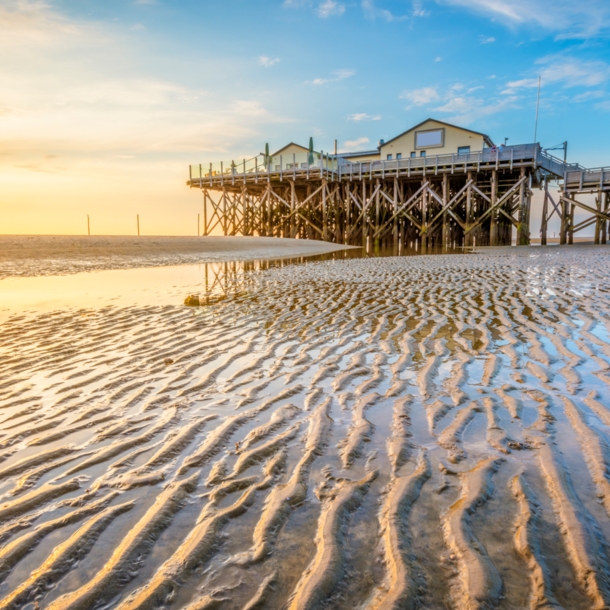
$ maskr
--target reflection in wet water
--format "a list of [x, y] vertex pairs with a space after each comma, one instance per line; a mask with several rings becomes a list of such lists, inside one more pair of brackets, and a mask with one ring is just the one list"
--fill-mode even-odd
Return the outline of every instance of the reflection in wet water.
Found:
[[[43, 608], [352, 608], [602, 608], [610, 604], [610, 482], [608, 477], [610, 354], [607, 249], [583, 248], [551, 251], [507, 251], [461, 256], [355, 258], [348, 252], [320, 261], [219, 264], [154, 288], [160, 298], [60, 310], [12, 315], [2, 323], [0, 410], [0, 608], [23, 608], [37, 600]], [[181, 305], [187, 290], [210, 296], [208, 306], [189, 308]]]

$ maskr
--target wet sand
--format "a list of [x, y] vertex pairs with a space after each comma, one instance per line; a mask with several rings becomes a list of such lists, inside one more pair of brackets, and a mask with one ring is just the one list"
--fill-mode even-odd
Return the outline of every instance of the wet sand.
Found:
[[610, 388], [609, 281], [610, 248], [585, 247], [486, 251], [478, 254], [326, 261], [273, 268], [245, 275], [238, 290], [212, 305], [188, 309], [177, 296], [175, 304], [111, 305], [12, 315], [0, 327], [0, 609], [34, 607], [49, 609], [260, 608], [592, 609], [610, 606]]
[[87, 271], [162, 266], [207, 262], [270, 259], [324, 254], [351, 248], [321, 241], [266, 237], [186, 237], [142, 236], [138, 237], [122, 236], [20, 236], [0, 235], [0, 277], [29, 277], [43, 275], [73, 274]]

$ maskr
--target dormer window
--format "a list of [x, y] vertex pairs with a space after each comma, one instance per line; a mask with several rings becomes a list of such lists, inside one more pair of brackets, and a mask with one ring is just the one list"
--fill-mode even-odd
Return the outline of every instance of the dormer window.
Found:
[[387, 160], [392, 160], [392, 154], [387, 154]]

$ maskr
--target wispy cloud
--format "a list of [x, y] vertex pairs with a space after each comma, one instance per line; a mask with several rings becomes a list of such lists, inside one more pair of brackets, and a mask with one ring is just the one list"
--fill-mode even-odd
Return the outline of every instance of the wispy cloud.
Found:
[[352, 152], [356, 151], [365, 147], [370, 143], [370, 139], [367, 137], [361, 137], [353, 140], [349, 140], [344, 142], [339, 152]]
[[[536, 63], [538, 67], [537, 71], [541, 79], [541, 86], [559, 84], [566, 88], [577, 87], [595, 87], [610, 80], [610, 64], [600, 60], [581, 60], [574, 57], [553, 55], [538, 60]], [[538, 77], [528, 77], [507, 83], [504, 94], [513, 94], [521, 89], [534, 88], [538, 86]]]
[[495, 42], [497, 40], [493, 37], [489, 37], [481, 36], [481, 44], [490, 44]]
[[375, 0], [362, 0], [361, 5], [366, 18], [373, 20], [381, 18], [388, 22], [408, 20], [409, 15], [397, 15], [386, 9], [377, 7]]
[[459, 6], [469, 10], [487, 15], [510, 26], [531, 25], [540, 26], [550, 31], [556, 32], [559, 38], [582, 38], [599, 34], [608, 34], [610, 30], [610, 2], [606, 0], [587, 0], [583, 2], [575, 2], [571, 0], [554, 0], [550, 5], [548, 0], [436, 0], [438, 4]]
[[414, 0], [413, 2], [413, 6], [412, 13], [414, 17], [424, 17], [429, 15], [430, 11], [425, 10], [423, 7], [422, 1], [420, 0]]
[[423, 88], [407, 91], [400, 95], [400, 98], [405, 99], [410, 102], [411, 106], [423, 106], [439, 100], [440, 96], [435, 87], [424, 87]]
[[262, 66], [267, 68], [272, 66], [280, 62], [280, 61], [279, 57], [271, 58], [267, 56], [259, 56], [258, 61], [258, 63]]
[[346, 9], [345, 5], [334, 0], [326, 0], [317, 6], [317, 13], [319, 17], [323, 18], [327, 18], [333, 16], [339, 16], [343, 14]]
[[452, 97], [443, 105], [433, 109], [435, 112], [447, 113], [452, 116], [446, 117], [448, 121], [463, 125], [468, 125], [480, 121], [481, 117], [496, 114], [517, 106], [517, 98], [514, 96], [503, 96], [496, 98], [488, 99], [484, 99], [471, 96], [459, 96]]
[[309, 84], [320, 86], [328, 83], [341, 81], [346, 79], [356, 74], [355, 70], [343, 69], [333, 71], [331, 76], [327, 78], [317, 78], [309, 82]]
[[347, 116], [347, 120], [356, 122], [365, 121], [377, 121], [382, 119], [381, 115], [371, 115], [364, 113], [355, 113]]
[[573, 101], [578, 102], [584, 102], [588, 101], [602, 98], [607, 95], [605, 91], [599, 90], [595, 90], [591, 91], [588, 91], [578, 95], [574, 96]]

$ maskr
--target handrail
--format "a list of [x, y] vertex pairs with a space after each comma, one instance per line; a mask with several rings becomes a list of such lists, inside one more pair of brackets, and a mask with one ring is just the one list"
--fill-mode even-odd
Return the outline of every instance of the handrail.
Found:
[[582, 175], [577, 178], [586, 180], [589, 175], [600, 173], [604, 176], [610, 176], [610, 167], [586, 168], [574, 163], [568, 163], [543, 150], [538, 143], [495, 147], [461, 154], [451, 153], [440, 155], [388, 160], [352, 161], [340, 155], [333, 155], [321, 152], [305, 152], [288, 155], [268, 156], [260, 154], [250, 158], [235, 161], [193, 165], [189, 166], [189, 183], [202, 185], [204, 181], [212, 185], [216, 180], [224, 184], [225, 180], [235, 184], [236, 178], [245, 182], [248, 175], [258, 181], [260, 176], [268, 182], [271, 174], [277, 174], [281, 180], [289, 177], [296, 178], [298, 172], [305, 172], [309, 178], [310, 170], [314, 169], [334, 180], [338, 178], [377, 174], [381, 177], [403, 172], [410, 176], [412, 171], [419, 173], [446, 171], [449, 167], [452, 173], [466, 172], [475, 168], [478, 172], [482, 167], [493, 168], [503, 167], [526, 163], [539, 167], [561, 178], [575, 171]]

